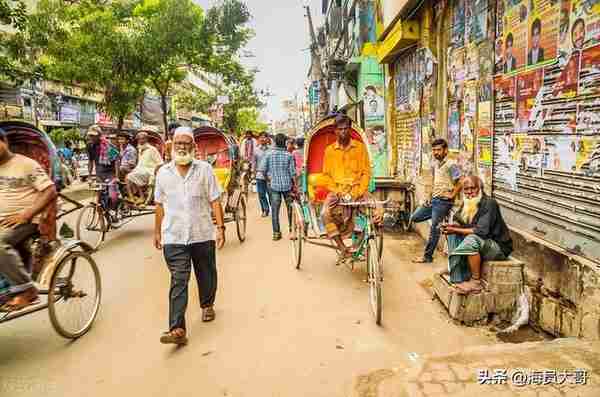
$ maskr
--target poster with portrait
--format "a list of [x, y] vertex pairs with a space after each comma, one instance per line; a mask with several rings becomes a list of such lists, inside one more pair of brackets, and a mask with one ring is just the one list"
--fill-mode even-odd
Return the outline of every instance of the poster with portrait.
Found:
[[494, 78], [494, 88], [495, 98], [497, 102], [509, 100], [515, 98], [515, 78], [506, 76], [498, 76]]
[[598, 45], [593, 47], [583, 50], [581, 55], [581, 59], [579, 79], [579, 95], [596, 95], [600, 94], [600, 45]]
[[492, 119], [492, 103], [490, 100], [485, 102], [479, 102], [478, 106], [477, 139], [477, 147], [478, 161], [480, 165], [491, 166], [492, 164]]
[[384, 95], [384, 80], [383, 73], [379, 74], [368, 74], [361, 83], [362, 96], [364, 109], [365, 121], [365, 131], [368, 139], [371, 156], [373, 164], [373, 175], [376, 177], [385, 176], [389, 173], [387, 164], [388, 152], [387, 137], [385, 131], [385, 107], [383, 95]]
[[465, 0], [453, 0], [452, 15], [452, 46], [457, 47], [461, 47], [464, 45], [465, 31]]
[[460, 149], [461, 119], [461, 114], [458, 102], [453, 102], [448, 109], [448, 145], [450, 150], [455, 150], [455, 151]]
[[535, 104], [535, 101], [543, 82], [543, 69], [540, 68], [535, 70], [517, 75], [516, 79], [517, 89], [517, 121], [515, 127], [516, 132], [525, 133], [529, 131], [530, 121], [531, 111]]
[[564, 66], [554, 84], [551, 91], [552, 99], [572, 98], [577, 95], [578, 87], [579, 68], [581, 56], [581, 51], [574, 51], [571, 55], [566, 65]]
[[559, 29], [560, 0], [530, 0], [530, 7], [527, 28], [527, 66], [533, 66], [547, 64], [553, 61], [557, 53], [557, 42], [556, 40]]
[[504, 34], [502, 38], [503, 42], [503, 73], [511, 73], [523, 68], [526, 64], [527, 36], [527, 25], [528, 15], [527, 0], [514, 0], [506, 4], [510, 6], [505, 11], [503, 19], [504, 29]]
[[562, 0], [560, 7], [558, 43], [559, 55], [559, 62], [562, 64], [567, 63], [573, 50], [580, 50], [591, 47], [600, 43], [600, 1], [594, 0]]
[[448, 55], [449, 63], [448, 72], [448, 94], [451, 99], [458, 100], [462, 98], [464, 84], [466, 76], [465, 57], [465, 47], [459, 48], [448, 48]]
[[378, 122], [383, 123], [385, 112], [384, 98], [383, 78], [378, 81], [371, 84], [368, 84], [364, 89], [362, 95], [364, 106], [365, 121], [368, 123]]

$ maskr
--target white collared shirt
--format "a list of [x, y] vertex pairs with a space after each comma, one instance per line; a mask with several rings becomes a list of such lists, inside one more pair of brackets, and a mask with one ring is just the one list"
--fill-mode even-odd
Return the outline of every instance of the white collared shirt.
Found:
[[177, 170], [174, 162], [168, 163], [159, 170], [156, 178], [155, 201], [163, 206], [165, 213], [162, 225], [162, 241], [164, 245], [186, 245], [215, 240], [215, 228], [212, 222], [211, 211], [211, 203], [218, 199], [223, 194], [210, 164], [204, 161], [194, 160], [186, 176], [182, 177]]

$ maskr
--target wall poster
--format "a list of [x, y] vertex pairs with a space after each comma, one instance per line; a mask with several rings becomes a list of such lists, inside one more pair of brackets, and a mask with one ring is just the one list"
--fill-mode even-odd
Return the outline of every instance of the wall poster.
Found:
[[506, 3], [506, 7], [502, 16], [503, 34], [502, 38], [503, 52], [503, 73], [511, 73], [525, 66], [526, 62], [527, 38], [527, 29], [528, 9], [526, 0], [513, 0]]
[[531, 111], [534, 105], [543, 81], [543, 69], [540, 69], [520, 74], [516, 77], [517, 85], [517, 121], [515, 127], [516, 132], [525, 133], [529, 131], [530, 125], [533, 126], [535, 120], [531, 119], [532, 112]]
[[557, 54], [557, 41], [556, 39], [559, 28], [559, 17], [560, 13], [559, 0], [530, 0], [530, 7], [528, 20], [527, 43], [527, 66], [533, 66], [553, 61]]

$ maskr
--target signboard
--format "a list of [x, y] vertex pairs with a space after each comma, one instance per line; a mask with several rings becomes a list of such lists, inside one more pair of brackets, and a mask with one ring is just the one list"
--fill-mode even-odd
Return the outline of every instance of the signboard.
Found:
[[79, 123], [79, 119], [80, 111], [78, 106], [70, 105], [65, 104], [61, 106], [60, 111], [60, 121], [64, 122], [75, 123]]

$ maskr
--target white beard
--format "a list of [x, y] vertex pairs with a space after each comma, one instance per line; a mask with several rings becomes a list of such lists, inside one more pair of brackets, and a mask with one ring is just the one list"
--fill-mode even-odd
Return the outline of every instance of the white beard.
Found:
[[194, 160], [195, 156], [195, 150], [190, 151], [190, 152], [183, 150], [177, 150], [173, 149], [172, 152], [172, 158], [176, 165], [188, 165]]
[[461, 213], [461, 217], [468, 225], [472, 222], [479, 208], [478, 207], [483, 195], [481, 189], [477, 196], [470, 199], [466, 197], [463, 200], [463, 207]]

